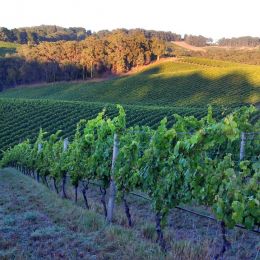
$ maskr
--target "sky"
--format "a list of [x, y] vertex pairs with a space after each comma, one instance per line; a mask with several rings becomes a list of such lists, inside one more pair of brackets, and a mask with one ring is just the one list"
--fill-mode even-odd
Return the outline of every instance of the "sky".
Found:
[[0, 6], [1, 10], [0, 15], [0, 27], [14, 28], [46, 24], [47, 25], [57, 25], [65, 27], [82, 27], [95, 31], [106, 29], [127, 28], [125, 29], [139, 28], [159, 30], [176, 32], [183, 35], [185, 34], [203, 35], [207, 37], [211, 37], [216, 40], [223, 37], [252, 36], [256, 36], [260, 37], [260, 17], [259, 13], [260, 7], [260, 0], [127, 0], [37, 0], [3, 0]]

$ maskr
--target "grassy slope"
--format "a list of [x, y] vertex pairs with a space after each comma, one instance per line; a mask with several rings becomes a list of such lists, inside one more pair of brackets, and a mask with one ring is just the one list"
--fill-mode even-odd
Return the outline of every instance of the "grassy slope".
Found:
[[0, 57], [4, 57], [7, 54], [11, 54], [15, 53], [17, 49], [20, 45], [15, 43], [5, 42], [0, 41]]
[[[54, 193], [41, 184], [13, 169], [7, 168], [0, 171], [0, 259], [12, 259], [14, 255], [18, 259], [149, 259], [204, 260], [213, 258], [221, 244], [221, 237], [217, 223], [190, 214], [176, 209], [169, 215], [169, 224], [165, 231], [165, 237], [169, 250], [166, 257], [163, 256], [155, 243], [156, 239], [156, 234], [154, 222], [154, 214], [149, 204], [141, 199], [131, 196], [127, 197], [132, 212], [134, 227], [130, 230], [127, 226], [122, 204], [118, 203], [115, 209], [114, 225], [108, 226], [104, 223], [103, 211], [100, 201], [100, 194], [98, 188], [91, 185], [88, 191], [88, 197], [91, 211], [83, 210], [84, 202], [80, 195], [77, 206], [68, 200], [62, 200]], [[228, 239], [232, 242], [232, 248], [226, 254], [226, 259], [234, 260], [241, 259], [256, 259], [258, 238], [256, 234], [237, 229], [227, 232]], [[75, 192], [69, 184], [67, 190], [68, 196], [73, 200]], [[206, 209], [195, 209], [205, 213]]]
[[158, 259], [163, 258], [156, 245], [139, 239], [135, 233], [115, 225], [111, 226], [107, 226], [104, 221], [102, 216], [91, 211], [87, 212], [83, 209], [72, 204], [72, 202], [63, 200], [59, 198], [53, 193], [49, 192], [47, 188], [22, 175], [18, 175], [17, 171], [10, 169], [0, 170], [0, 259], [90, 259]]
[[170, 61], [156, 65], [149, 66], [142, 71], [138, 73], [128, 76], [101, 82], [91, 83], [61, 83], [51, 84], [36, 88], [34, 87], [18, 88], [6, 91], [0, 94], [0, 97], [7, 98], [57, 99], [58, 100], [70, 100], [100, 102], [104, 102], [139, 105], [181, 106], [205, 106], [210, 103], [217, 105], [225, 105], [225, 106], [260, 102], [260, 66], [254, 66], [221, 62], [204, 59], [193, 58], [189, 59], [186, 58], [183, 62]]

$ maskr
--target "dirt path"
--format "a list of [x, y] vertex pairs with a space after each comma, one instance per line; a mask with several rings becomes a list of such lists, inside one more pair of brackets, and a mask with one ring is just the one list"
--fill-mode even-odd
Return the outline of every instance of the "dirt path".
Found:
[[132, 68], [129, 72], [123, 73], [118, 76], [126, 76], [134, 74], [139, 72], [147, 68], [149, 68], [149, 66], [157, 65], [158, 63], [158, 65], [166, 62], [173, 61], [178, 61], [178, 58], [176, 57], [169, 57], [165, 58], [160, 58], [160, 60], [157, 60], [152, 62], [148, 65], [144, 65]]
[[203, 47], [199, 47], [193, 46], [183, 41], [173, 41], [172, 43], [176, 44], [176, 45], [189, 50], [194, 51], [202, 52], [206, 52], [206, 49]]

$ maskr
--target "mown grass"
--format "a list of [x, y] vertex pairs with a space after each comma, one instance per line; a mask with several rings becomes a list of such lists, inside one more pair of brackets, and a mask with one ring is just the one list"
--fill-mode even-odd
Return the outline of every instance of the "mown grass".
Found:
[[8, 54], [12, 54], [16, 53], [17, 49], [20, 45], [15, 43], [6, 42], [0, 41], [0, 57], [4, 57]]
[[[163, 232], [169, 249], [166, 255], [160, 251], [156, 243], [156, 233], [154, 221], [154, 214], [148, 202], [132, 196], [127, 197], [131, 211], [134, 225], [132, 229], [128, 228], [126, 218], [120, 201], [117, 202], [113, 225], [107, 225], [104, 219], [102, 207], [100, 201], [100, 195], [97, 188], [93, 187], [87, 192], [91, 210], [84, 210], [84, 201], [80, 195], [77, 205], [72, 203], [74, 192], [68, 181], [67, 192], [71, 200], [64, 200], [41, 184], [13, 169], [9, 168], [0, 171], [0, 259], [9, 259], [21, 254], [22, 259], [132, 259], [192, 259], [196, 260], [213, 259], [221, 244], [221, 235], [217, 223], [175, 209], [169, 216], [168, 225]], [[225, 258], [234, 260], [241, 259], [256, 259], [258, 247], [258, 236], [246, 231], [236, 229], [227, 233], [228, 238], [232, 243], [232, 248], [226, 252]]]
[[94, 212], [85, 210], [76, 206], [70, 201], [61, 199], [51, 192], [44, 186], [33, 181], [29, 178], [18, 174], [15, 170], [0, 170], [0, 259], [163, 259], [164, 255], [155, 244], [139, 239], [133, 231], [127, 230], [115, 225], [107, 225], [102, 216]]
[[17, 88], [5, 91], [0, 94], [0, 97], [9, 98], [55, 99], [58, 100], [67, 100], [105, 102], [138, 105], [179, 106], [205, 106], [209, 104], [222, 105], [236, 105], [260, 102], [260, 66], [247, 65], [213, 60], [194, 58], [186, 58], [179, 61], [169, 61], [162, 63], [149, 66], [137, 73], [127, 76], [100, 82], [72, 83], [58, 83], [34, 87]]

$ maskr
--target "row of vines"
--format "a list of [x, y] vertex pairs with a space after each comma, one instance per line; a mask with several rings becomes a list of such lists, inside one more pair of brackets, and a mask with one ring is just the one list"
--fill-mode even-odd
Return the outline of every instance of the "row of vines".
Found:
[[[28, 138], [32, 140], [36, 140], [40, 128], [45, 129], [48, 133], [52, 133], [58, 129], [62, 129], [62, 136], [70, 138], [73, 138], [75, 131], [75, 126], [80, 119], [91, 119], [97, 116], [105, 105], [102, 103], [70, 102], [39, 100], [20, 100], [0, 99], [0, 152], [16, 144], [21, 140]], [[208, 112], [203, 108], [176, 108], [174, 107], [168, 108], [146, 107], [138, 106], [125, 106], [126, 111], [127, 127], [137, 124], [142, 125], [148, 125], [154, 128], [156, 128], [163, 117], [168, 116], [168, 125], [172, 125], [174, 121], [173, 113], [177, 113], [183, 115], [195, 115], [200, 118]], [[106, 105], [106, 116], [112, 117], [117, 115], [117, 108], [113, 105]], [[224, 110], [219, 108], [215, 110], [215, 113], [219, 118]]]
[[[74, 137], [70, 143], [61, 137], [63, 132], [59, 131], [47, 137], [47, 133], [41, 129], [37, 139], [34, 143], [27, 140], [5, 151], [1, 163], [2, 167], [9, 166], [16, 167], [38, 180], [42, 179], [48, 185], [47, 178], [51, 178], [57, 193], [59, 193], [57, 182], [62, 186], [62, 196], [66, 199], [66, 184], [69, 178], [75, 189], [75, 198], [77, 202], [79, 183], [83, 187], [81, 191], [87, 208], [89, 208], [87, 192], [90, 182], [99, 184], [105, 217], [111, 222], [113, 215], [113, 205], [115, 197], [123, 201], [129, 226], [133, 225], [131, 211], [126, 198], [130, 192], [139, 191], [148, 195], [151, 200], [156, 219], [157, 240], [163, 249], [167, 248], [163, 235], [163, 229], [167, 222], [167, 217], [171, 209], [180, 205], [194, 203], [199, 206], [205, 206], [209, 208], [220, 223], [223, 237], [223, 245], [221, 251], [215, 258], [221, 257], [229, 245], [225, 233], [227, 228], [234, 228], [238, 223], [248, 229], [253, 229], [260, 224], [260, 192], [259, 188], [260, 176], [260, 140], [256, 134], [260, 132], [259, 121], [254, 125], [250, 123], [250, 117], [255, 111], [254, 107], [243, 107], [236, 110], [222, 119], [214, 119], [211, 106], [205, 117], [199, 119], [193, 116], [182, 116], [175, 114], [175, 120], [172, 126], [168, 126], [167, 118], [162, 119], [157, 128], [136, 125], [132, 127], [126, 127], [126, 113], [122, 107], [118, 106], [118, 115], [110, 119], [103, 110], [96, 118], [88, 120], [81, 120], [77, 125]], [[242, 133], [251, 134], [246, 144], [247, 153], [245, 158], [239, 157], [241, 138]], [[110, 188], [108, 206], [104, 198]]]

